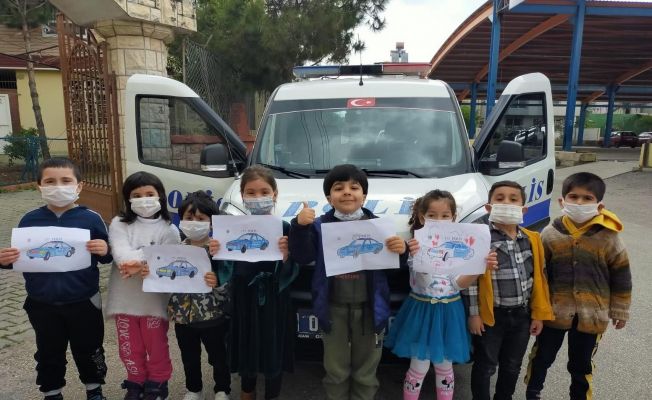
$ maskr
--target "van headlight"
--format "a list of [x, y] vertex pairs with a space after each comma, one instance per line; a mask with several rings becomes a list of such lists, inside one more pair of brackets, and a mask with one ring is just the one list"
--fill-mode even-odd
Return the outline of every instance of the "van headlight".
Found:
[[246, 212], [237, 207], [231, 203], [227, 202], [223, 202], [220, 207], [220, 211], [222, 214], [231, 215], [246, 215]]
[[486, 223], [486, 219], [488, 214], [484, 206], [482, 206], [477, 209], [465, 217], [460, 221], [458, 222], [467, 223]]

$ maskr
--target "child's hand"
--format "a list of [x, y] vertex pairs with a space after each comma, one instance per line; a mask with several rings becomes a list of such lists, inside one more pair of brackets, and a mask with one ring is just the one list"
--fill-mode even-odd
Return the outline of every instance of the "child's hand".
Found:
[[134, 275], [141, 272], [141, 271], [146, 265], [146, 261], [131, 260], [122, 263], [118, 265], [119, 270], [121, 274], [124, 279], [129, 278]]
[[148, 264], [144, 263], [144, 264], [140, 272], [140, 275], [142, 279], [146, 278], [149, 274], [150, 271], [149, 270]]
[[531, 323], [530, 328], [530, 332], [531, 336], [538, 336], [541, 332], [543, 328], [543, 322], [540, 320], [532, 320]]
[[420, 247], [419, 242], [415, 239], [413, 238], [408, 241], [408, 248], [411, 256], [412, 255], [413, 256], [419, 251]]
[[626, 321], [624, 320], [612, 319], [613, 325], [617, 330], [624, 328], [626, 324]]
[[388, 251], [399, 254], [401, 254], [405, 253], [406, 249], [406, 245], [404, 240], [398, 236], [392, 236], [387, 239], [385, 243], [387, 247]]
[[486, 261], [486, 268], [490, 270], [497, 270], [498, 268], [498, 260], [497, 253], [492, 249], [485, 259]]
[[278, 243], [279, 249], [281, 252], [283, 256], [283, 262], [287, 261], [289, 253], [288, 242], [288, 238], [287, 236], [283, 236], [279, 239]]
[[86, 244], [86, 249], [92, 254], [100, 256], [105, 256], [108, 252], [108, 245], [105, 240], [99, 239], [89, 240]]
[[213, 256], [218, 253], [220, 248], [220, 244], [218, 240], [214, 239], [210, 239], [209, 242], [209, 252], [211, 256]]
[[298, 224], [303, 226], [312, 224], [314, 222], [316, 214], [314, 209], [310, 208], [309, 207], [307, 202], [303, 202], [303, 207], [302, 209], [297, 216], [297, 222]]
[[217, 285], [217, 281], [218, 282], [216, 274], [214, 272], [210, 271], [205, 274], [204, 279], [206, 285], [214, 289]]
[[16, 262], [20, 258], [20, 253], [19, 249], [15, 248], [4, 248], [0, 250], [0, 265], [7, 266]]
[[480, 316], [469, 316], [468, 319], [468, 327], [471, 334], [475, 335], [482, 336], [482, 333], [485, 332], [485, 328], [481, 318]]

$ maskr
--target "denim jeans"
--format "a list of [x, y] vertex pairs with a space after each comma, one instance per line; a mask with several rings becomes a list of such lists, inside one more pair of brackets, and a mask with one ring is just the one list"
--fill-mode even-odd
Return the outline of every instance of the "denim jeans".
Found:
[[508, 400], [512, 399], [522, 362], [530, 337], [530, 307], [504, 308], [494, 307], [495, 324], [491, 327], [486, 325], [482, 336], [473, 335], [474, 353], [474, 363], [472, 368], [471, 381], [472, 396], [474, 400], [490, 400], [490, 377], [498, 370], [494, 400]]

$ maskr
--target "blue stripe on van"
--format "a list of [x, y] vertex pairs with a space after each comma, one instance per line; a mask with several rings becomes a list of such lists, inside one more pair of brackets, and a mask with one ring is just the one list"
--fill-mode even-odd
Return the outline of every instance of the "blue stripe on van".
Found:
[[526, 227], [533, 225], [538, 222], [550, 216], [550, 206], [552, 200], [548, 199], [541, 202], [531, 206], [528, 206], [528, 210], [524, 217], [524, 221], [522, 225]]

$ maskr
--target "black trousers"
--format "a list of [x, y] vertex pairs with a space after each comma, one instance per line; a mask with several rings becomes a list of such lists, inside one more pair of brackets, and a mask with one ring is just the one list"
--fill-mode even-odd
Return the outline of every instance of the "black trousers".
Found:
[[[282, 384], [282, 373], [281, 373], [274, 377], [265, 376], [265, 392], [264, 399], [275, 399], [280, 397], [280, 393]], [[248, 393], [255, 392], [256, 388], [256, 384], [257, 376], [250, 377], [246, 376], [241, 376], [241, 391]]]
[[523, 357], [526, 351], [530, 336], [529, 330], [531, 321], [529, 307], [507, 308], [494, 307], [495, 325], [492, 327], [485, 325], [485, 331], [481, 336], [473, 335], [474, 355], [471, 378], [471, 392], [474, 400], [490, 400], [490, 380], [498, 368], [498, 374], [493, 400], [511, 400], [513, 395], [520, 371]]
[[76, 303], [61, 305], [53, 305], [36, 301], [27, 297], [24, 307], [35, 333], [37, 350], [34, 356], [37, 363], [37, 377], [36, 382], [40, 387], [40, 391], [47, 392], [65, 386], [66, 358], [66, 353], [69, 342], [73, 357], [79, 373], [80, 380], [85, 384], [104, 384], [107, 370], [102, 343], [104, 338], [104, 326], [102, 312], [89, 300]]
[[184, 369], [187, 390], [194, 392], [200, 392], [203, 387], [202, 382], [201, 359], [201, 344], [203, 344], [208, 355], [208, 362], [213, 367], [214, 393], [223, 392], [230, 393], [230, 374], [227, 362], [226, 335], [228, 324], [224, 323], [213, 326], [198, 327], [191, 325], [179, 324], [175, 324], [175, 331]]
[[577, 331], [577, 318], [574, 319], [571, 329], [567, 330], [544, 327], [542, 332], [537, 338], [530, 356], [530, 362], [525, 380], [527, 385], [526, 394], [526, 399], [539, 399], [543, 388], [548, 368], [552, 365], [567, 333], [568, 333], [568, 360], [567, 369], [571, 376], [571, 382], [569, 393], [571, 400], [590, 400], [592, 391], [593, 357], [596, 353], [601, 334], [590, 334]]

